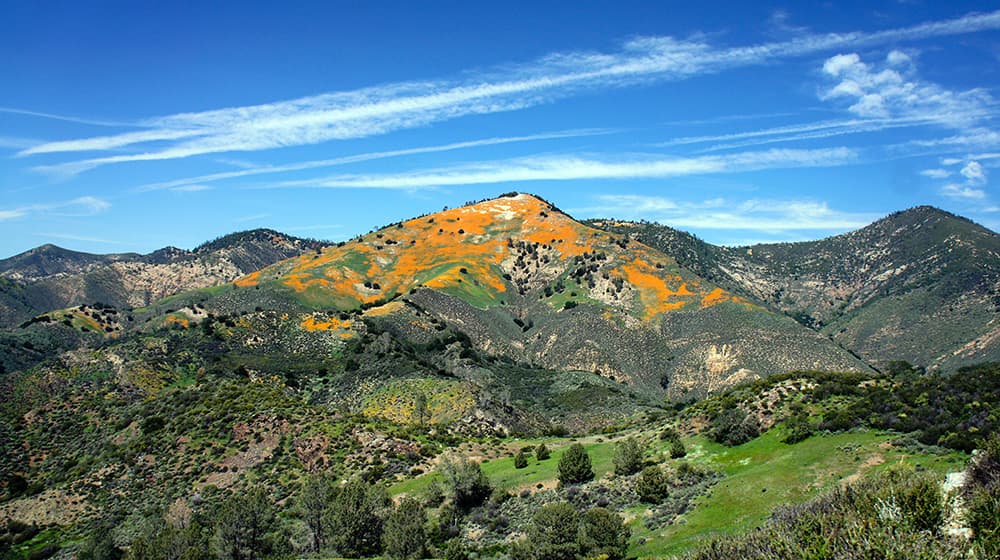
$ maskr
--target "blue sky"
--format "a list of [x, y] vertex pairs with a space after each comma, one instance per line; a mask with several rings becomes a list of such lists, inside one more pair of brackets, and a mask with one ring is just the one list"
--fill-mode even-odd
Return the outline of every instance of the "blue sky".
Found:
[[169, 244], [187, 248], [231, 231], [268, 226], [294, 235], [341, 240], [390, 222], [514, 190], [538, 193], [578, 218], [601, 216], [658, 221], [724, 244], [812, 239], [854, 229], [896, 210], [923, 204], [939, 206], [996, 229], [1000, 226], [1000, 196], [994, 191], [1000, 164], [1000, 12], [993, 3], [912, 1], [883, 3], [647, 2], [401, 2], [199, 3], [45, 2], [3, 2], [0, 14], [0, 258], [46, 243], [92, 252], [147, 252]]

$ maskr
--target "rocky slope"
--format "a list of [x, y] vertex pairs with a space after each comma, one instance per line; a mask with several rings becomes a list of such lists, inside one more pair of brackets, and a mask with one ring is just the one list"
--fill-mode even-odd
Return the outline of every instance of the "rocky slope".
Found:
[[[333, 248], [283, 261], [234, 282], [238, 289], [219, 295], [205, 305], [229, 311], [247, 308], [250, 296], [259, 308], [280, 307], [279, 301], [291, 302], [308, 309], [343, 312], [364, 310], [395, 336], [424, 343], [435, 335], [435, 319], [454, 325], [469, 337], [477, 351], [548, 369], [589, 371], [650, 393], [665, 390], [673, 398], [690, 398], [749, 378], [794, 369], [866, 369], [865, 365], [817, 333], [709, 282], [659, 250], [579, 223], [546, 202], [529, 195], [511, 195], [395, 224]], [[353, 336], [351, 320], [320, 319], [308, 314], [299, 319], [303, 328], [329, 329], [348, 339]]]
[[0, 261], [0, 326], [12, 326], [47, 311], [85, 304], [99, 302], [120, 307], [141, 307], [168, 296], [188, 290], [220, 285], [277, 261], [323, 247], [322, 243], [288, 236], [271, 230], [262, 229], [231, 234], [190, 251], [168, 247], [143, 256], [135, 253], [99, 255], [71, 251], [52, 245], [46, 245]]
[[782, 312], [829, 337], [874, 364], [903, 359], [923, 366], [949, 369], [979, 361], [1000, 359], [1000, 324], [997, 320], [1000, 289], [1000, 235], [971, 222], [938, 209], [924, 206], [896, 213], [862, 229], [819, 241], [730, 248], [713, 246], [670, 228], [654, 224], [598, 220], [594, 225], [644, 242], [677, 255], [679, 262], [743, 296]]

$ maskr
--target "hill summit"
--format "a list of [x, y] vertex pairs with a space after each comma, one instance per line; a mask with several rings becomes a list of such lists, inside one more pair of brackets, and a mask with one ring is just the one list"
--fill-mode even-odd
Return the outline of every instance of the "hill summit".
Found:
[[218, 304], [233, 310], [268, 301], [281, 310], [298, 307], [301, 328], [332, 331], [345, 340], [356, 336], [360, 316], [399, 337], [424, 343], [434, 336], [435, 323], [426, 318], [457, 326], [479, 351], [543, 368], [595, 372], [653, 395], [666, 390], [674, 399], [705, 393], [745, 379], [792, 369], [826, 368], [866, 369], [861, 362], [824, 338], [789, 319], [734, 295], [679, 265], [674, 258], [625, 236], [585, 226], [538, 197], [517, 193], [396, 223], [349, 241], [283, 261], [235, 281], [236, 292], [222, 296]]

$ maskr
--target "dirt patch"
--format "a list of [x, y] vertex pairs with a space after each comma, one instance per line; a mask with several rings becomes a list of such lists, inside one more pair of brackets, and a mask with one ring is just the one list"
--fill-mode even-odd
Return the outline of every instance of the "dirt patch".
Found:
[[58, 490], [47, 490], [35, 496], [15, 500], [0, 506], [0, 519], [12, 519], [24, 523], [42, 526], [53, 525], [69, 525], [75, 522], [86, 513], [88, 508], [84, 497], [79, 495], [71, 495]]
[[850, 484], [859, 480], [863, 475], [865, 470], [869, 469], [875, 466], [882, 465], [885, 461], [885, 456], [881, 453], [876, 453], [876, 454], [869, 456], [858, 468], [856, 472], [844, 478], [843, 481], [846, 484]]

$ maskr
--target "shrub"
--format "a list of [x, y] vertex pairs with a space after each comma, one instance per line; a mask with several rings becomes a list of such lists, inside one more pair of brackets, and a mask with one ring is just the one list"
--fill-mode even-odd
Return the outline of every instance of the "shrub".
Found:
[[785, 425], [787, 432], [782, 441], [787, 444], [793, 444], [805, 440], [813, 434], [813, 428], [808, 419], [808, 417], [804, 412], [794, 414], [786, 420]]
[[527, 458], [522, 451], [518, 451], [514, 458], [514, 465], [516, 469], [526, 468], [528, 464]]
[[578, 539], [581, 555], [586, 558], [607, 558], [607, 560], [621, 560], [625, 558], [630, 532], [622, 517], [601, 507], [597, 507], [585, 512], [582, 517], [579, 530]]
[[574, 484], [586, 482], [592, 480], [595, 476], [590, 458], [585, 449], [581, 444], [577, 443], [570, 446], [560, 459], [558, 466], [558, 477], [560, 484]]
[[760, 434], [759, 425], [754, 417], [747, 415], [740, 407], [734, 407], [719, 414], [713, 419], [711, 428], [708, 432], [709, 439], [728, 446], [736, 446], [750, 441]]
[[679, 440], [675, 440], [671, 445], [669, 453], [671, 458], [676, 459], [685, 457], [687, 453], [684, 444]]
[[973, 535], [973, 541], [980, 552], [979, 558], [1000, 558], [1000, 487], [995, 486], [991, 489], [979, 489], [973, 492], [967, 503], [966, 522]]
[[532, 518], [527, 530], [527, 541], [534, 560], [575, 560], [579, 547], [577, 541], [579, 526], [579, 517], [575, 508], [567, 502], [558, 502], [546, 505], [539, 509]]
[[445, 547], [444, 554], [444, 560], [469, 560], [469, 555], [462, 543], [461, 539], [455, 538], [448, 541]]
[[356, 478], [339, 487], [330, 510], [329, 522], [333, 545], [339, 555], [351, 557], [362, 557], [376, 555], [381, 551], [384, 518], [391, 505], [391, 501], [384, 489]]
[[447, 488], [456, 506], [467, 509], [480, 505], [489, 497], [492, 491], [492, 487], [487, 477], [483, 474], [479, 463], [463, 458], [455, 461], [445, 458], [440, 467]]
[[636, 490], [639, 495], [641, 501], [654, 504], [659, 504], [669, 495], [670, 487], [670, 481], [659, 466], [654, 465], [645, 468], [640, 475], [636, 485]]
[[536, 447], [535, 452], [535, 456], [538, 461], [542, 461], [548, 459], [550, 456], [550, 452], [543, 442]]
[[385, 523], [383, 538], [386, 556], [396, 560], [411, 560], [418, 559], [423, 557], [426, 538], [424, 528], [426, 521], [426, 516], [420, 502], [406, 496], [388, 517]]
[[613, 461], [615, 475], [630, 475], [636, 473], [642, 468], [643, 456], [643, 451], [638, 441], [634, 437], [630, 437], [617, 443], [615, 449]]

